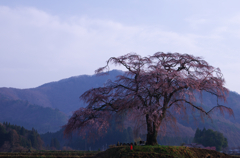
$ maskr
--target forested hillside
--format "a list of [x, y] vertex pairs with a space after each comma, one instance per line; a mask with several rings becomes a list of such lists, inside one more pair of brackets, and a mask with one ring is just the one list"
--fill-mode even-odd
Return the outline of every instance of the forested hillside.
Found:
[[38, 149], [38, 150], [42, 149], [44, 143], [41, 139], [40, 136], [37, 131], [33, 128], [31, 129], [33, 130], [28, 130], [23, 127], [15, 125], [11, 125], [10, 123], [6, 122], [2, 123], [4, 124], [0, 123], [0, 152], [7, 152], [18, 151], [18, 152], [22, 151], [26, 151], [34, 149]]
[[13, 124], [20, 125], [29, 130], [33, 128], [37, 130], [40, 133], [45, 133], [49, 131], [56, 131], [60, 129], [62, 125], [64, 125], [67, 121], [67, 115], [60, 111], [56, 109], [55, 110], [51, 108], [47, 107], [44, 107], [36, 105], [29, 104], [28, 101], [17, 100], [1, 99], [0, 100], [0, 122], [10, 122]]

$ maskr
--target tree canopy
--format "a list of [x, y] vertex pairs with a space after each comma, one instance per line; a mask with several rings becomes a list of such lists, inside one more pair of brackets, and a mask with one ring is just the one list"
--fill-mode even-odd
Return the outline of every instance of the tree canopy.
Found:
[[194, 138], [193, 142], [201, 144], [206, 147], [208, 146], [210, 147], [215, 146], [217, 151], [219, 151], [223, 148], [227, 147], [228, 145], [228, 143], [227, 138], [224, 137], [222, 133], [215, 131], [214, 131], [211, 129], [206, 130], [205, 128], [202, 130], [201, 130], [198, 128], [197, 128]]
[[224, 85], [225, 82], [222, 74], [219, 68], [215, 68], [202, 59], [202, 58], [187, 54], [157, 52], [153, 56], [143, 57], [134, 53], [127, 54], [119, 57], [112, 57], [107, 61], [107, 65], [96, 70], [96, 74], [105, 75], [109, 69], [109, 64], [119, 65], [124, 67], [128, 70], [123, 75], [119, 75], [114, 82], [109, 80], [104, 86], [90, 89], [80, 96], [80, 99], [86, 103], [87, 107], [75, 111], [65, 126], [65, 135], [69, 134], [73, 131], [77, 131], [82, 135], [91, 133], [92, 129], [97, 129], [100, 134], [107, 130], [109, 122], [114, 115], [119, 116], [122, 114], [127, 112], [129, 119], [134, 120], [145, 121], [147, 132], [147, 145], [153, 145], [157, 144], [157, 134], [160, 128], [164, 129], [163, 122], [176, 122], [175, 115], [180, 114], [187, 115], [186, 110], [197, 111], [203, 116], [210, 116], [211, 112], [217, 109], [223, 114], [224, 110], [233, 116], [233, 112], [231, 108], [221, 105], [217, 102], [217, 105], [208, 111], [204, 110], [201, 106], [194, 104], [196, 100], [196, 93], [202, 94], [203, 91], [207, 92], [216, 97], [217, 101], [221, 100], [226, 101], [226, 96], [229, 90]]
[[40, 136], [34, 128], [31, 129], [33, 130], [28, 130], [23, 127], [15, 125], [13, 125], [7, 122], [4, 122], [2, 125], [0, 122], [0, 151], [7, 152], [12, 151], [19, 150], [23, 151], [32, 148], [38, 149], [42, 149], [43, 142], [40, 137]]

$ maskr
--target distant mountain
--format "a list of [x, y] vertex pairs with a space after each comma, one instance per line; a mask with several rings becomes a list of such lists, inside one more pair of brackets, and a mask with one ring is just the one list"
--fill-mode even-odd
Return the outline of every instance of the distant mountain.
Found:
[[[100, 76], [92, 75], [93, 76], [85, 75], [81, 75], [76, 77], [72, 77], [55, 82], [47, 83], [41, 86], [35, 88], [27, 89], [4, 88], [0, 88], [0, 100], [8, 99], [8, 100], [21, 102], [28, 101], [28, 104], [35, 105], [39, 105], [38, 108], [42, 107], [47, 109], [58, 109], [62, 112], [69, 116], [74, 111], [80, 108], [86, 106], [79, 100], [79, 96], [84, 93], [88, 89], [101, 86], [109, 79], [114, 80], [117, 75], [123, 74], [123, 71], [117, 70], [109, 71], [109, 75]], [[194, 133], [197, 127], [201, 129], [204, 127], [212, 129], [223, 133], [225, 137], [227, 137], [230, 146], [240, 146], [240, 95], [235, 92], [230, 92], [227, 98], [227, 103], [221, 103], [233, 109], [235, 115], [235, 119], [226, 115], [224, 117], [218, 113], [215, 113], [212, 118], [212, 122], [207, 118], [203, 124], [200, 120], [201, 120], [197, 114], [196, 116], [198, 121], [197, 125], [194, 121], [193, 117], [190, 114], [189, 121], [183, 120], [179, 115], [178, 120], [179, 133], [172, 132], [171, 128], [168, 129], [167, 134], [169, 136], [173, 136], [178, 135], [182, 137], [188, 136], [189, 137], [194, 137]], [[216, 97], [206, 93], [203, 93], [203, 101], [198, 100], [197, 103], [208, 109], [212, 107], [217, 105]], [[21, 118], [22, 112], [14, 113], [7, 112], [4, 115], [5, 118], [11, 119], [11, 115], [19, 115], [18, 121], [24, 120], [24, 117]], [[54, 121], [46, 121], [52, 126], [57, 126], [64, 125], [67, 121], [61, 121], [54, 123]], [[40, 118], [41, 114], [37, 115], [37, 111], [32, 113], [30, 121], [33, 125], [37, 119], [34, 119], [34, 114]], [[51, 118], [52, 113], [42, 116]], [[38, 126], [42, 126], [46, 125], [42, 122], [39, 122]], [[54, 132], [54, 130], [49, 128], [49, 132]], [[0, 122], [3, 116], [0, 113]], [[9, 109], [3, 111], [11, 111], [10, 106]], [[13, 104], [17, 106], [18, 102]], [[25, 115], [25, 116], [30, 115], [30, 113]], [[60, 118], [55, 120], [62, 120]], [[128, 126], [126, 124], [126, 129]], [[22, 103], [18, 103], [21, 105]]]
[[53, 109], [48, 107], [44, 107], [36, 105], [31, 104], [26, 101], [18, 100], [0, 99], [0, 122], [11, 122], [11, 124], [14, 124], [22, 126], [29, 130], [33, 129], [32, 128], [36, 129], [39, 133], [45, 133], [49, 131], [57, 131], [62, 128], [60, 127], [65, 124], [66, 124], [68, 119], [67, 115], [57, 109]]
[[123, 74], [123, 71], [117, 70], [113, 70], [109, 72], [109, 75], [100, 76], [92, 75], [93, 76], [87, 75], [82, 75], [61, 80], [56, 82], [52, 82], [44, 84], [36, 88], [27, 89], [5, 88], [0, 88], [0, 98], [6, 98], [14, 100], [26, 100], [30, 103], [46, 107], [56, 108], [65, 113], [69, 115], [74, 111], [83, 106], [79, 99], [80, 95], [84, 93], [88, 89], [101, 86], [109, 79], [114, 80], [117, 75]]

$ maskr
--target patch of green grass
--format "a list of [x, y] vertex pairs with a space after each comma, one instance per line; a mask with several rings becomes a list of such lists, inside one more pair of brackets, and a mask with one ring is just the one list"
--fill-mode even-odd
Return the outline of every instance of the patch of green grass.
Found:
[[[186, 147], [174, 146], [165, 146], [157, 145], [155, 146], [133, 146], [133, 150], [130, 150], [130, 147], [127, 146], [123, 147], [115, 147], [107, 150], [106, 152], [108, 152], [108, 155], [117, 155], [113, 157], [115, 158], [126, 157], [136, 157], [136, 156], [140, 158], [143, 157], [176, 157], [181, 158], [190, 157], [194, 157], [194, 153], [192, 153], [190, 149]], [[116, 154], [113, 154], [114, 153]]]

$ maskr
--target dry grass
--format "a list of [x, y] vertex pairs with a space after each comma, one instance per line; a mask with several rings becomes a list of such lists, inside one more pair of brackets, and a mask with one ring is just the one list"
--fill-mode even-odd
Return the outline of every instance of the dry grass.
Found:
[[180, 146], [133, 146], [133, 151], [132, 149], [131, 151], [129, 146], [119, 146], [121, 147], [112, 146], [112, 147], [103, 152], [97, 151], [36, 151], [28, 153], [29, 152], [24, 152], [0, 153], [0, 158], [3, 157], [11, 157], [11, 158], [15, 157], [34, 158], [32, 157], [41, 158], [45, 157], [52, 158], [60, 157], [67, 158], [71, 157], [82, 158], [236, 158], [236, 156], [232, 156], [221, 153], [216, 151], [204, 149], [200, 149], [184, 147]]

